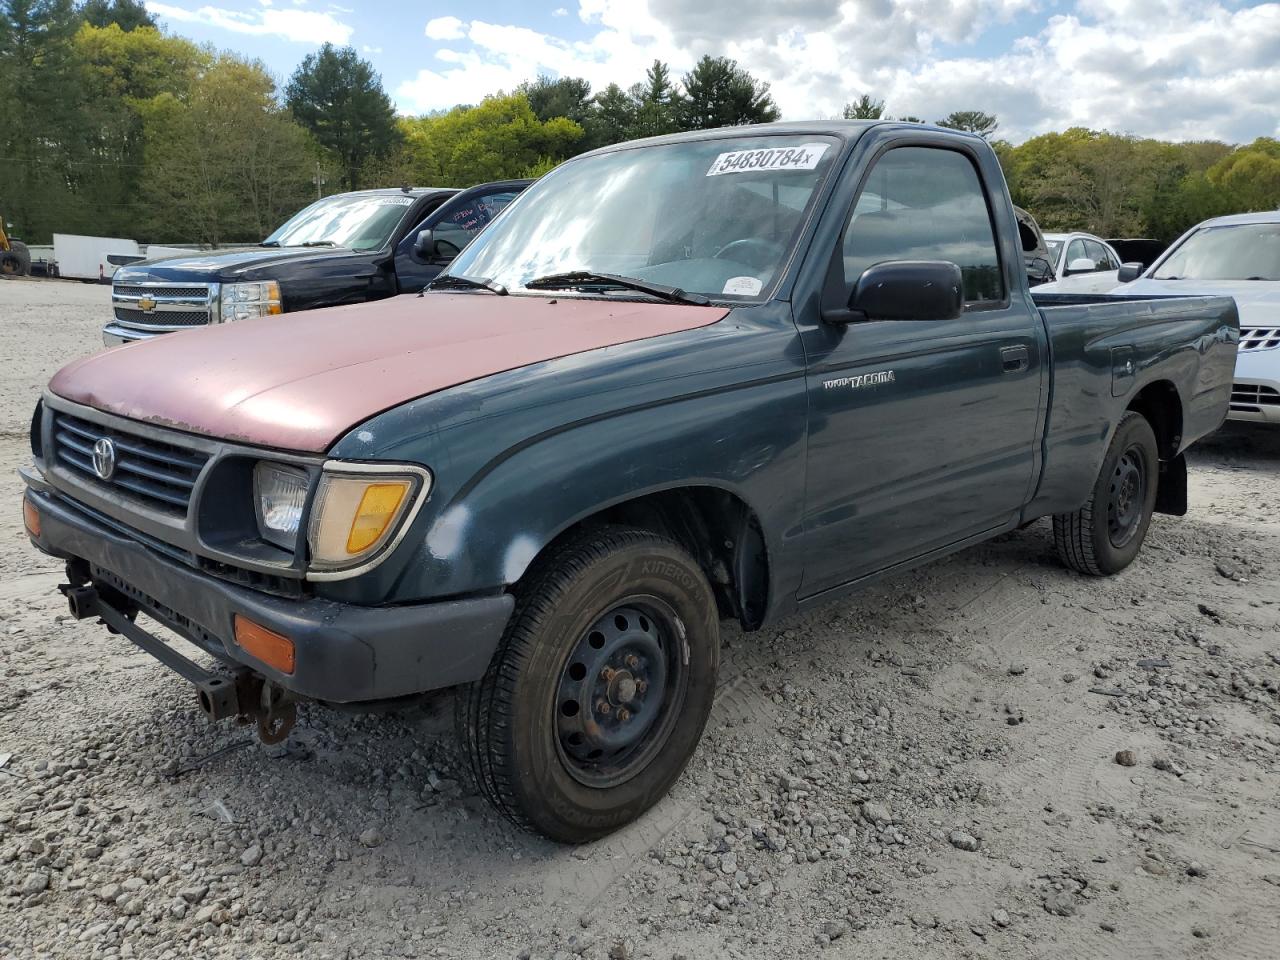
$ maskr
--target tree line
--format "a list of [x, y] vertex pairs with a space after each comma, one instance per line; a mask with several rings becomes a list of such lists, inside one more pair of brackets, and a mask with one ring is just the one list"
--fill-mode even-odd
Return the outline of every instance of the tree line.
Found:
[[[777, 120], [781, 115], [768, 86], [729, 58], [706, 56], [679, 78], [660, 60], [630, 87], [612, 83], [595, 92], [583, 78], [540, 76], [480, 102], [416, 117], [398, 116], [374, 68], [352, 49], [327, 45], [305, 58], [287, 81], [279, 84], [263, 64], [162, 31], [139, 0], [0, 0], [0, 85], [7, 105], [0, 113], [0, 212], [28, 242], [47, 242], [54, 231], [127, 236], [150, 242], [198, 241], [215, 244], [258, 240], [316, 195], [375, 186], [424, 185], [465, 186], [484, 181], [542, 174], [567, 158], [610, 143], [666, 133]], [[1017, 203], [1030, 209], [1045, 229], [1084, 229], [1106, 236], [1152, 236], [1167, 240], [1208, 215], [1280, 207], [1280, 142], [1265, 137], [1243, 147], [1219, 142], [1172, 143], [1084, 129], [1041, 135], [1018, 145], [997, 139], [998, 119], [980, 110], [961, 110], [935, 122], [991, 139]], [[842, 110], [847, 119], [887, 118], [884, 101], [863, 93]]]

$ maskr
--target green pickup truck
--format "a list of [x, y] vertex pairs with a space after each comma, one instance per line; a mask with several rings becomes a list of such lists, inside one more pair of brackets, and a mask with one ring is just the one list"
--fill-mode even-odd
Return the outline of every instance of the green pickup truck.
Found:
[[[666, 793], [692, 755], [713, 705], [722, 620], [753, 631], [883, 577], [1049, 516], [1064, 564], [1087, 575], [1117, 574], [1136, 559], [1154, 511], [1186, 512], [1186, 447], [1225, 419], [1240, 330], [1231, 298], [1032, 296], [1015, 216], [994, 152], [980, 137], [894, 122], [821, 122], [703, 131], [613, 146], [569, 161], [524, 191], [420, 296], [227, 325], [125, 347], [71, 364], [54, 377], [35, 411], [24, 514], [32, 543], [67, 562], [66, 592], [74, 616], [102, 622], [190, 679], [210, 717], [250, 716], [269, 740], [287, 732], [297, 701], [391, 705], [455, 686], [459, 731], [481, 791], [510, 819], [564, 842], [596, 838], [636, 818]], [[142, 616], [173, 631], [216, 662], [210, 669], [144, 628]]]

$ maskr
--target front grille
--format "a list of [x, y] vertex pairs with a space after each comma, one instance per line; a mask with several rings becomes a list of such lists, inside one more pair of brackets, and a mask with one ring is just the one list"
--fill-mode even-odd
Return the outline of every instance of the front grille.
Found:
[[1261, 412], [1261, 407], [1270, 406], [1280, 407], [1280, 391], [1265, 385], [1242, 383], [1233, 383], [1230, 405], [1231, 410], [1241, 412]]
[[122, 283], [113, 285], [112, 302], [116, 321], [136, 328], [162, 330], [206, 325], [213, 321], [218, 301], [219, 285], [200, 283], [189, 284], [137, 283]]
[[1269, 349], [1280, 347], [1280, 327], [1275, 328], [1241, 328], [1240, 333], [1239, 351], [1249, 351]]
[[203, 284], [160, 286], [127, 285], [118, 284], [113, 287], [113, 295], [123, 297], [190, 297], [193, 293], [202, 296], [206, 295], [207, 287]]
[[116, 320], [133, 325], [195, 326], [208, 324], [209, 320], [208, 311], [166, 311], [162, 313], [116, 307], [114, 311]]
[[[79, 476], [92, 482], [116, 488], [149, 505], [184, 517], [196, 481], [208, 458], [206, 454], [99, 425], [61, 412], [55, 412], [53, 420], [54, 449], [57, 460]], [[111, 440], [116, 452], [115, 469], [108, 480], [101, 479], [94, 467], [94, 445], [105, 437]]]

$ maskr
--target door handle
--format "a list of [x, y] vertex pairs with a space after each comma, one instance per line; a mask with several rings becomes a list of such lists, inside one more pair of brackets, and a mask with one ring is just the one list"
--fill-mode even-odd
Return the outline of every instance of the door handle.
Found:
[[1025, 346], [1003, 347], [1000, 352], [1002, 363], [1003, 372], [1008, 373], [1022, 372], [1029, 368], [1030, 360], [1029, 349]]

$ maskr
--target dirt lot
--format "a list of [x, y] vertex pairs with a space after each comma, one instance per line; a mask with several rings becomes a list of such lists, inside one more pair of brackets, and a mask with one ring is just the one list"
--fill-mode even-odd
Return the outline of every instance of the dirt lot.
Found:
[[753, 636], [727, 629], [719, 701], [698, 754], [670, 797], [638, 824], [603, 842], [571, 850], [522, 834], [491, 814], [466, 782], [450, 735], [450, 704], [373, 717], [305, 709], [287, 746], [262, 748], [242, 729], [205, 723], [186, 684], [120, 639], [64, 617], [56, 565], [31, 550], [20, 528], [16, 466], [28, 457], [25, 429], [40, 386], [60, 364], [95, 349], [109, 299], [105, 287], [0, 280], [3, 547], [0, 575], [0, 957], [208, 957], [691, 958], [855, 957], [1276, 958], [1280, 943], [1280, 433], [1229, 428], [1192, 451], [1192, 514], [1157, 518], [1140, 561], [1116, 579], [1087, 580], [1060, 567], [1043, 523]]

